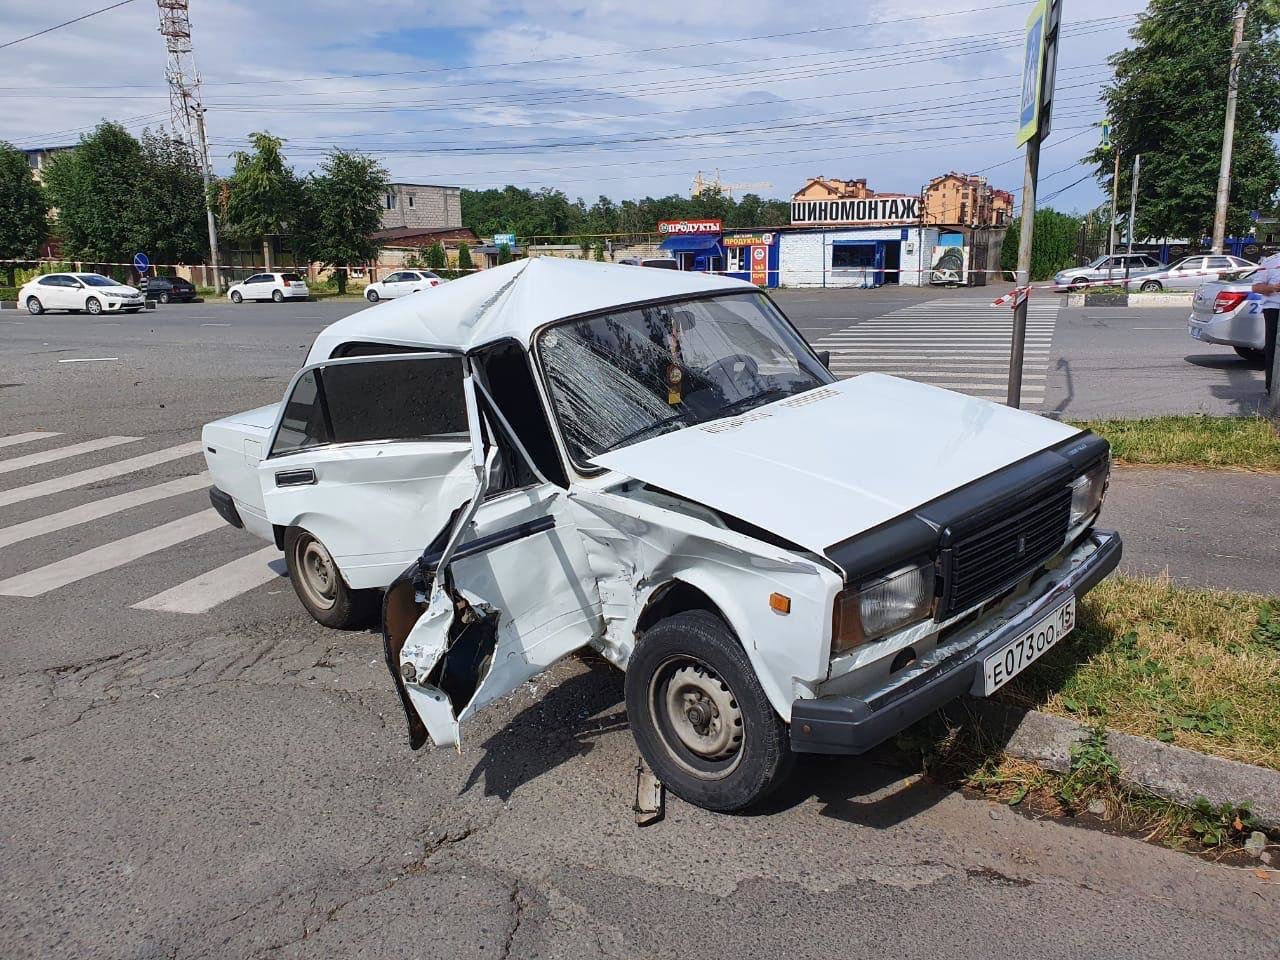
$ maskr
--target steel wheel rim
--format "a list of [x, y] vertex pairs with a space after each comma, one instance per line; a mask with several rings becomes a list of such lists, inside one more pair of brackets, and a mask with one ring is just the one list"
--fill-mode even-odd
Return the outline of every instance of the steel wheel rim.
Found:
[[745, 733], [745, 722], [735, 694], [724, 680], [704, 661], [692, 655], [679, 655], [665, 660], [654, 673], [649, 684], [649, 704], [651, 720], [670, 756], [685, 769], [703, 779], [721, 779], [731, 774], [741, 764]]
[[319, 609], [328, 610], [336, 604], [338, 575], [336, 566], [327, 550], [319, 541], [309, 536], [298, 538], [294, 550], [295, 568], [299, 573], [299, 583], [311, 603]]

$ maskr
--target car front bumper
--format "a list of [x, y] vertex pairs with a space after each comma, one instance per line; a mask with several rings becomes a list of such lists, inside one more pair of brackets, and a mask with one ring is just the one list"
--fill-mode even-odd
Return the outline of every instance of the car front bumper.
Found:
[[1038, 583], [1041, 593], [1018, 609], [1008, 619], [982, 636], [976, 643], [962, 649], [884, 693], [866, 700], [851, 696], [828, 696], [793, 701], [790, 726], [791, 748], [800, 753], [863, 754], [930, 713], [971, 690], [982, 677], [984, 658], [1034, 625], [1072, 595], [1081, 598], [1117, 567], [1122, 553], [1121, 537], [1114, 531], [1094, 530], [1071, 552], [1063, 567], [1044, 575]]

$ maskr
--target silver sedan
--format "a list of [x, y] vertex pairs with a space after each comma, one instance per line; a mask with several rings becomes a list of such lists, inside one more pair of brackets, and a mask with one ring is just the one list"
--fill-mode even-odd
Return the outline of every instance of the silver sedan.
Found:
[[1228, 280], [1238, 278], [1243, 272], [1255, 269], [1258, 265], [1240, 257], [1217, 254], [1208, 255], [1197, 254], [1182, 258], [1167, 267], [1130, 277], [1127, 288], [1131, 291], [1157, 292], [1163, 290], [1194, 290], [1210, 280]]
[[1230, 281], [1210, 281], [1199, 287], [1193, 299], [1192, 310], [1188, 323], [1189, 334], [1199, 342], [1230, 346], [1243, 358], [1258, 364], [1263, 360], [1264, 332], [1261, 296], [1250, 294], [1253, 280], [1251, 271], [1239, 279]]

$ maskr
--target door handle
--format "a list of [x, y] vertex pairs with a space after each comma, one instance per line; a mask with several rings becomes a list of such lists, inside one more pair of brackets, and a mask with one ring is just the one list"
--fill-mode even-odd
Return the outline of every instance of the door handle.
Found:
[[277, 487], [304, 485], [313, 485], [318, 482], [313, 468], [305, 468], [279, 472], [275, 473], [275, 482]]

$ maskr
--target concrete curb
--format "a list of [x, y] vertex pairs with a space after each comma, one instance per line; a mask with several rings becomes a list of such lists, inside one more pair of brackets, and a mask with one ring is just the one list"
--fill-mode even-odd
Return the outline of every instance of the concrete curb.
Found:
[[[1215, 805], [1247, 803], [1263, 829], [1280, 831], [1280, 771], [1214, 757], [1198, 752], [1123, 733], [1108, 732], [1108, 747], [1120, 766], [1122, 782], [1184, 805], [1192, 805], [1201, 797]], [[1006, 754], [1061, 773], [1070, 769], [1070, 747], [1088, 735], [1088, 729], [1075, 721], [1035, 711], [1025, 711], [988, 700], [962, 698], [945, 711], [954, 722], [981, 720], [984, 731], [1003, 742]]]
[[[1126, 304], [1110, 304], [1105, 306], [1124, 308], [1162, 308], [1183, 306], [1190, 307], [1193, 296], [1193, 292], [1170, 292], [1168, 293], [1129, 293]], [[1068, 294], [1068, 307], [1083, 307], [1085, 294]], [[1095, 307], [1104, 305], [1094, 304]]]

